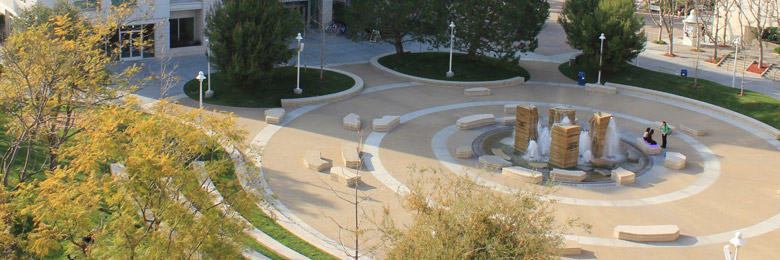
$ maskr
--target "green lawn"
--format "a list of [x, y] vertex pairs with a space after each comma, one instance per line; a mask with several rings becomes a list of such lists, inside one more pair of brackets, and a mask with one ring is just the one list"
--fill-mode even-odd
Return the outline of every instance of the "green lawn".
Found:
[[[751, 117], [776, 128], [780, 129], [780, 109], [778, 109], [778, 100], [762, 94], [745, 90], [745, 96], [738, 96], [740, 89], [701, 79], [698, 80], [698, 88], [691, 87], [695, 78], [692, 78], [693, 72], [689, 70], [688, 77], [657, 72], [637, 67], [629, 64], [625, 69], [617, 73], [607, 74], [602, 74], [602, 81], [623, 84], [665, 92], [713, 104]], [[579, 62], [575, 66], [571, 67], [566, 63], [560, 65], [559, 69], [565, 76], [577, 81], [577, 73], [581, 71], [586, 72], [586, 82], [595, 83], [599, 71], [593, 68], [587, 68]]]
[[425, 52], [423, 53], [407, 53], [403, 55], [391, 55], [380, 58], [378, 62], [384, 66], [402, 73], [419, 77], [439, 80], [458, 81], [488, 81], [508, 79], [513, 77], [520, 76], [524, 77], [526, 81], [530, 79], [530, 74], [520, 66], [493, 58], [482, 56], [472, 58], [468, 57], [464, 54], [453, 54], [453, 66], [452, 70], [456, 76], [450, 78], [446, 77], [446, 73], [449, 69], [449, 53], [443, 52]]
[[[233, 87], [226, 82], [224, 73], [218, 72], [212, 73], [211, 88], [215, 93], [213, 97], [208, 99], [204, 98], [204, 103], [227, 106], [246, 107], [281, 107], [281, 99], [319, 96], [343, 91], [353, 86], [355, 82], [352, 78], [342, 74], [328, 71], [324, 72], [325, 80], [319, 80], [319, 69], [307, 69], [301, 68], [301, 81], [300, 86], [303, 91], [300, 95], [293, 94], [293, 90], [296, 86], [296, 67], [279, 67], [269, 83], [269, 88], [263, 91]], [[184, 91], [186, 95], [195, 100], [199, 99], [199, 81], [194, 79], [184, 84]], [[207, 80], [203, 81], [203, 91], [207, 91]]]
[[316, 260], [335, 260], [337, 258], [320, 250], [286, 230], [253, 203], [254, 198], [245, 192], [238, 181], [232, 168], [218, 175], [213, 181], [218, 190], [224, 197], [226, 201], [254, 226], [286, 246], [311, 259]]

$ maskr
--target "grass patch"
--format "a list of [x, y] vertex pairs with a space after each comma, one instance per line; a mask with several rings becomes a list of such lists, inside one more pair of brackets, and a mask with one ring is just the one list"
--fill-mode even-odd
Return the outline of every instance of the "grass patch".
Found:
[[[230, 86], [227, 82], [224, 74], [220, 72], [212, 73], [211, 88], [214, 92], [214, 96], [208, 99], [204, 98], [205, 103], [224, 106], [247, 107], [281, 107], [281, 99], [318, 96], [330, 94], [347, 90], [355, 84], [352, 78], [343, 74], [329, 71], [324, 71], [325, 80], [320, 80], [319, 69], [301, 69], [300, 85], [303, 93], [299, 95], [294, 94], [293, 90], [296, 86], [296, 67], [279, 67], [272, 77], [266, 90], [248, 89]], [[184, 93], [189, 97], [195, 100], [199, 99], [199, 81], [194, 79], [184, 84]], [[207, 84], [204, 79], [204, 93], [207, 89]]]
[[212, 180], [220, 193], [222, 194], [225, 200], [255, 227], [261, 230], [268, 235], [293, 250], [313, 260], [337, 260], [338, 258], [322, 251], [283, 228], [254, 204], [255, 198], [245, 192], [236, 178], [232, 168], [219, 174]]
[[[753, 118], [780, 130], [780, 109], [778, 109], [778, 100], [762, 94], [746, 90], [744, 92], [745, 96], [738, 96], [740, 89], [722, 85], [708, 80], [699, 79], [697, 88], [691, 87], [694, 81], [693, 77], [682, 77], [640, 68], [633, 65], [629, 65], [621, 71], [616, 73], [607, 73], [602, 75], [603, 81], [606, 81], [660, 91], [693, 99], [719, 106]], [[582, 62], [578, 62], [573, 68], [566, 63], [559, 65], [560, 72], [572, 80], [577, 80], [577, 73], [581, 71], [586, 72], [586, 82], [595, 84], [598, 73], [597, 69], [585, 67]]]
[[422, 53], [407, 53], [403, 55], [391, 55], [380, 58], [378, 62], [384, 66], [391, 69], [402, 73], [419, 77], [439, 80], [454, 81], [487, 81], [502, 80], [520, 76], [524, 77], [526, 81], [530, 79], [530, 75], [525, 69], [520, 66], [494, 58], [482, 56], [478, 56], [473, 58], [469, 57], [464, 54], [453, 54], [453, 67], [454, 77], [450, 78], [446, 77], [445, 73], [449, 70], [449, 53], [443, 52], [426, 52]]

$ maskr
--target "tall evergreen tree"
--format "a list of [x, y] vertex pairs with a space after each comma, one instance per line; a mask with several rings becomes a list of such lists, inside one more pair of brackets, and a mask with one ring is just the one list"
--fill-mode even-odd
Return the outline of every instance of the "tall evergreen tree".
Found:
[[[357, 32], [364, 31], [371, 34], [371, 30], [378, 30], [381, 34], [382, 38], [381, 40], [395, 46], [396, 54], [401, 54], [404, 52], [403, 45], [406, 42], [417, 40], [428, 31], [431, 26], [433, 8], [442, 6], [441, 0], [390, 0], [386, 1], [364, 0], [353, 0], [347, 10], [345, 18], [347, 24]], [[362, 40], [359, 33], [352, 33], [353, 40]]]
[[606, 40], [604, 40], [602, 69], [607, 72], [620, 70], [627, 62], [637, 57], [644, 48], [646, 40], [646, 36], [643, 29], [644, 23], [641, 17], [635, 14], [636, 6], [633, 0], [569, 0], [564, 3], [558, 22], [563, 27], [567, 37], [567, 42], [571, 47], [583, 51], [583, 61], [594, 67], [598, 67], [600, 54], [601, 42], [599, 38], [601, 32], [605, 34]]
[[231, 85], [240, 87], [262, 89], [266, 84], [261, 84], [270, 78], [275, 65], [288, 61], [295, 54], [295, 50], [289, 47], [291, 40], [296, 34], [296, 29], [300, 28], [299, 15], [295, 10], [285, 8], [279, 0], [218, 0], [206, 18], [207, 27], [205, 33], [209, 40], [209, 46], [212, 52], [210, 58], [215, 67], [226, 74], [228, 80]]

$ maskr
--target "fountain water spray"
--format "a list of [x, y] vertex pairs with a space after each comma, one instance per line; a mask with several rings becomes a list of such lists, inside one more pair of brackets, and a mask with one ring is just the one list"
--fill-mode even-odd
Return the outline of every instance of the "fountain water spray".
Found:
[[542, 158], [539, 152], [539, 148], [536, 142], [537, 141], [531, 140], [527, 148], [527, 151], [523, 157], [525, 159], [531, 161], [538, 161], [542, 160]]
[[591, 149], [591, 139], [590, 135], [588, 131], [582, 131], [580, 132], [579, 141], [579, 153], [581, 156], [584, 155], [586, 151], [590, 151]]
[[582, 155], [580, 159], [579, 157], [578, 164], [582, 165], [589, 164], [590, 162], [593, 158], [593, 156], [590, 150], [586, 150]]
[[604, 150], [602, 157], [615, 161], [619, 160], [623, 156], [620, 145], [620, 134], [616, 123], [614, 118], [610, 118], [607, 127], [605, 139]]
[[546, 127], [542, 127], [540, 122], [537, 125], [537, 129], [538, 135], [537, 142], [539, 149], [540, 154], [541, 156], [545, 156], [549, 155], [552, 139], [550, 130]]

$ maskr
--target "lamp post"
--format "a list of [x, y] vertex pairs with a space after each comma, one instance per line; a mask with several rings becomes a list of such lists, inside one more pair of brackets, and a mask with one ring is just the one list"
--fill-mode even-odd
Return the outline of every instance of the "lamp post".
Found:
[[300, 53], [302, 48], [301, 41], [303, 38], [299, 32], [295, 38], [297, 41], [297, 66], [296, 64], [297, 70], [297, 77], [296, 88], [294, 89], [294, 93], [296, 94], [300, 94], [302, 93], [302, 89], [300, 87]]
[[202, 109], [203, 107], [203, 91], [202, 84], [204, 79], [206, 79], [206, 78], [201, 70], [196, 77], [197, 80], [199, 80], [199, 109]]
[[454, 76], [454, 72], [452, 70], [452, 61], [453, 53], [454, 35], [454, 31], [455, 27], [454, 22], [450, 22], [449, 26], [451, 33], [451, 43], [450, 47], [449, 64], [449, 70], [450, 71], [446, 72], [446, 77], [452, 77]]
[[210, 52], [209, 39], [207, 38], [205, 39], [207, 50], [207, 75], [209, 75], [207, 78], [207, 90], [205, 93], [205, 98], [209, 98], [213, 97], [214, 93], [211, 89], [210, 86], [210, 74], [211, 76], [210, 69]]
[[598, 84], [601, 84], [602, 65], [603, 55], [603, 43], [606, 38], [603, 32], [601, 35], [599, 36], [600, 42], [601, 40], [600, 51], [599, 69], [598, 80]]
[[724, 255], [726, 260], [737, 260], [738, 258], [738, 252], [739, 248], [746, 245], [746, 242], [742, 239], [742, 235], [741, 232], [736, 232], [734, 237], [730, 240], [729, 241], [730, 244], [734, 245], [735, 249], [734, 255], [732, 259], [729, 250], [729, 245], [724, 245], [723, 250], [724, 248]]

